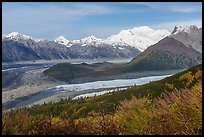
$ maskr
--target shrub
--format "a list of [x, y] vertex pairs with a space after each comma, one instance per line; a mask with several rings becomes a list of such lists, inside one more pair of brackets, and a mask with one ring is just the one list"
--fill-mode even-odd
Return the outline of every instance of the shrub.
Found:
[[178, 80], [181, 81], [186, 82], [186, 85], [189, 86], [192, 82], [194, 78], [194, 75], [191, 74], [193, 73], [189, 71], [188, 73], [187, 71], [187, 73], [180, 76]]
[[202, 95], [201, 82], [194, 86], [191, 90], [187, 89], [184, 89], [180, 91], [175, 90], [174, 92], [170, 92], [165, 94], [161, 97], [156, 99], [150, 100], [145, 97], [139, 99], [134, 97], [129, 101], [124, 101], [120, 103], [119, 112], [118, 110], [117, 114], [120, 120], [124, 126], [124, 132], [127, 134], [155, 134], [166, 135], [183, 134], [187, 135], [192, 134], [202, 134]]

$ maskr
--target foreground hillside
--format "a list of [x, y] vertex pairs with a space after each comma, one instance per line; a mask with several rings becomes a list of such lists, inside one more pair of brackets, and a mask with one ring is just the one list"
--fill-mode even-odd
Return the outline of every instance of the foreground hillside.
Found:
[[109, 93], [99, 96], [76, 100], [63, 100], [57, 103], [50, 103], [42, 105], [38, 105], [30, 108], [24, 108], [15, 110], [8, 112], [3, 112], [2, 119], [2, 133], [5, 134], [202, 134], [202, 86], [201, 88], [202, 80], [202, 65], [198, 65], [190, 69], [159, 81], [152, 82], [144, 85], [131, 87], [126, 90]]

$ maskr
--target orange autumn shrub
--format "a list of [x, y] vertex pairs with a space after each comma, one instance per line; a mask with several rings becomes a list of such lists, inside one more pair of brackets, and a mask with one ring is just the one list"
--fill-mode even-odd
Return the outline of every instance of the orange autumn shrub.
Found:
[[196, 85], [190, 90], [186, 89], [179, 91], [170, 92], [165, 94], [161, 97], [150, 101], [147, 97], [144, 97], [139, 99], [135, 97], [128, 101], [127, 100], [120, 103], [119, 112], [118, 110], [117, 114], [119, 118], [124, 125], [124, 134], [148, 134], [173, 135], [177, 134], [179, 135], [183, 134], [187, 135], [202, 134], [202, 93], [201, 82]]

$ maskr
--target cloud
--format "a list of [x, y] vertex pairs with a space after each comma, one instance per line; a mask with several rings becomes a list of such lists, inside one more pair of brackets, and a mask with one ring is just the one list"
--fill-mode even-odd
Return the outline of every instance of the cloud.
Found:
[[[76, 28], [75, 22], [79, 25], [86, 17], [93, 16], [108, 15], [112, 14], [131, 13], [142, 12], [142, 9], [122, 9], [118, 6], [108, 5], [105, 3], [95, 4], [97, 3], [68, 3], [70, 4], [65, 3], [57, 4], [53, 3], [43, 4], [39, 4], [35, 5], [35, 3], [29, 4], [25, 3], [21, 4], [22, 3], [16, 3], [13, 5], [7, 4], [9, 3], [4, 3], [2, 13], [2, 24], [3, 32], [7, 34], [14, 31], [30, 35], [37, 38], [41, 37], [42, 38], [53, 38], [57, 36], [57, 35], [66, 34], [72, 33], [73, 37], [78, 35], [79, 38], [82, 34], [86, 35], [86, 31], [89, 35], [92, 30], [93, 32], [100, 33], [99, 29], [102, 33], [98, 36], [106, 37], [104, 30], [100, 28], [94, 30], [93, 28], [86, 28], [80, 27], [80, 33]], [[116, 31], [110, 31], [119, 29], [109, 28], [105, 29], [108, 35], [109, 34]]]
[[170, 2], [166, 3], [168, 2], [161, 2], [163, 3], [159, 2], [123, 2], [126, 4], [144, 5], [145, 6], [152, 9], [167, 10], [171, 11], [172, 12], [188, 13], [197, 12], [202, 11], [202, 5], [199, 3], [191, 3], [193, 4], [186, 3], [188, 4], [184, 3]]
[[74, 14], [79, 16], [90, 15], [100, 15], [114, 13], [115, 8], [113, 7], [103, 5], [87, 4], [79, 4], [81, 5], [76, 5], [75, 9], [70, 10], [69, 12], [75, 13]]
[[9, 10], [3, 10], [3, 14], [5, 18], [8, 17], [7, 19], [16, 19], [26, 21], [24, 20], [34, 19], [52, 21], [59, 20], [72, 20], [82, 16], [96, 15], [100, 15], [109, 14], [113, 12], [113, 11], [112, 7], [108, 6], [101, 5], [87, 4], [77, 4], [73, 6], [49, 5], [46, 5], [38, 7], [32, 7], [24, 6], [22, 5], [17, 8]]
[[72, 27], [71, 23], [75, 22], [73, 21], [78, 21], [83, 20], [83, 18], [87, 16], [98, 15], [104, 15], [111, 14], [117, 11], [115, 7], [107, 6], [108, 5], [90, 4], [89, 3], [83, 4], [79, 3], [71, 4], [50, 4], [35, 5], [33, 6], [26, 3], [22, 4], [16, 3], [18, 4], [13, 5], [9, 5], [9, 3], [4, 3], [3, 5], [2, 16], [2, 24], [3, 32], [7, 34], [11, 32], [11, 31], [15, 31], [30, 35], [30, 34], [34, 34], [36, 36], [54, 37], [53, 36], [57, 35], [52, 33], [54, 32], [56, 33], [59, 32], [64, 33], [69, 31]]
[[202, 8], [197, 7], [199, 6], [193, 6], [195, 7], [191, 6], [188, 6], [184, 5], [180, 6], [182, 5], [179, 6], [175, 5], [172, 5], [169, 9], [174, 12], [190, 13], [191, 12], [198, 12], [202, 10]]
[[[184, 13], [195, 12], [201, 10], [201, 8], [196, 8], [200, 5], [191, 5], [171, 3], [166, 3], [134, 2], [127, 4], [133, 4], [144, 5], [145, 7], [128, 6], [123, 2], [115, 4], [99, 3], [45, 3], [40, 4], [38, 3], [17, 3], [13, 4], [7, 3], [3, 3], [2, 10], [2, 25], [3, 33], [7, 34], [13, 31], [19, 32], [24, 34], [29, 35], [35, 38], [47, 38], [52, 39], [60, 35], [65, 35], [69, 39], [75, 39], [82, 38], [89, 35], [95, 35], [100, 38], [106, 38], [111, 35], [116, 34], [123, 29], [131, 28], [135, 27], [139, 25], [147, 25], [152, 26], [156, 28], [167, 29], [171, 32], [175, 25], [190, 25], [195, 24], [201, 25], [202, 20], [187, 21], [180, 21], [168, 22], [156, 24], [147, 24], [152, 22], [146, 20], [152, 17], [151, 13], [143, 17], [141, 13], [147, 10], [147, 8], [151, 8], [150, 12], [158, 9], [161, 10], [167, 9], [173, 12], [180, 12]], [[120, 20], [120, 14], [122, 18], [127, 16], [126, 20]], [[192, 17], [192, 15], [188, 17], [188, 13], [183, 18], [188, 18]], [[174, 13], [172, 17], [177, 17]], [[157, 19], [153, 18], [153, 22]], [[96, 20], [100, 18], [100, 22]], [[165, 16], [161, 19], [164, 20]], [[139, 15], [138, 19], [136, 15]], [[137, 19], [136, 21], [132, 18]]]

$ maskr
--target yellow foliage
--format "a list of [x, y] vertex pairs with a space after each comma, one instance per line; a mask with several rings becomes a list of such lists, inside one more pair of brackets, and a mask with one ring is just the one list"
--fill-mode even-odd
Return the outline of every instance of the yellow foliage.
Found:
[[174, 85], [169, 83], [165, 83], [165, 87], [166, 86], [170, 89], [174, 89]]
[[186, 81], [187, 86], [192, 83], [193, 79], [194, 79], [194, 75], [192, 75], [192, 72], [187, 72], [189, 73], [184, 74], [179, 77], [179, 81]]
[[61, 121], [59, 118], [55, 117], [54, 117], [52, 118], [51, 119], [51, 125], [59, 124]]
[[200, 70], [198, 70], [195, 75], [195, 78], [199, 78], [202, 77], [202, 71]]
[[147, 135], [155, 134], [164, 135], [187, 134], [185, 135], [192, 134], [202, 134], [202, 91], [201, 82], [197, 83], [191, 90], [187, 89], [180, 90], [180, 91], [176, 90], [169, 92], [165, 94], [160, 98], [153, 99], [150, 103], [148, 98], [147, 100], [146, 97], [140, 98], [133, 97], [131, 100], [122, 101], [120, 104], [119, 111], [115, 113], [118, 115], [118, 119], [124, 124], [124, 134], [149, 134]]

